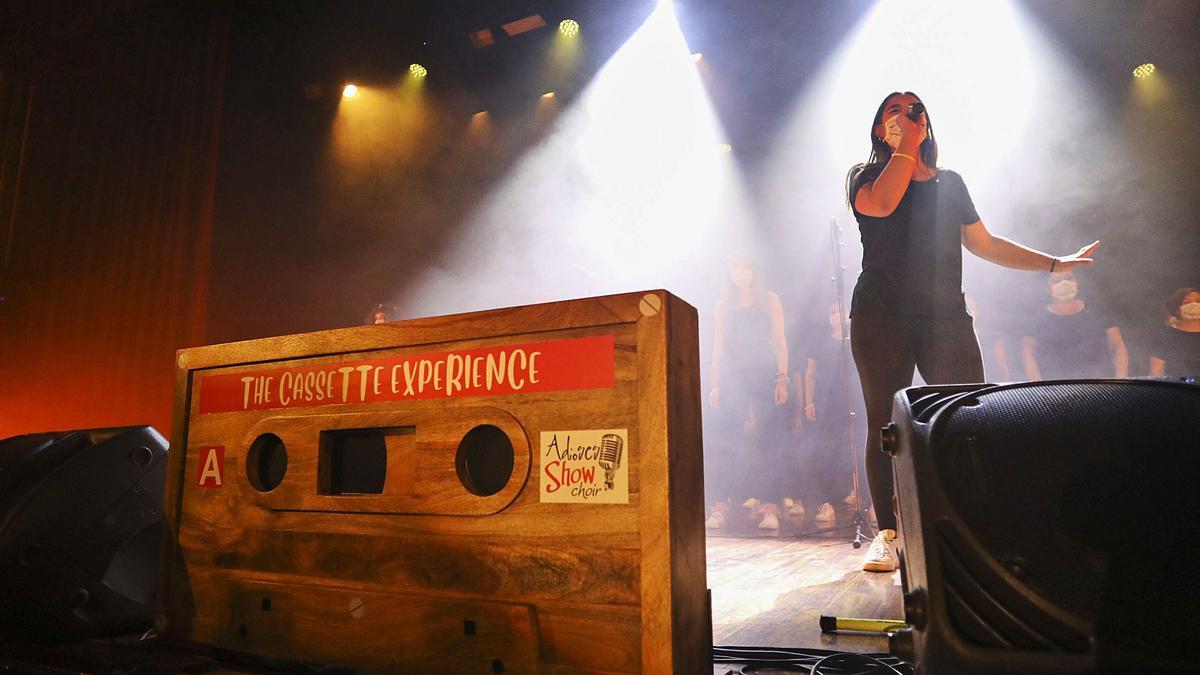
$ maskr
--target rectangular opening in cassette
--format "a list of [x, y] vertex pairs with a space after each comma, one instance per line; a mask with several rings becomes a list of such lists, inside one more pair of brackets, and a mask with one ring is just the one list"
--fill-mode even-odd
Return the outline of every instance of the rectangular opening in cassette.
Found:
[[318, 470], [318, 495], [351, 495], [382, 494], [388, 477], [389, 456], [401, 462], [411, 462], [413, 449], [412, 438], [415, 434], [415, 427], [410, 426], [362, 429], [326, 430], [320, 432]]

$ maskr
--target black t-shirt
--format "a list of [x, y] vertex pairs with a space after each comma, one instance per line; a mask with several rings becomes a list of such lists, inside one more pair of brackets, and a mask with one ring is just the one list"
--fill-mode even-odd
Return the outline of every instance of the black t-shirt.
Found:
[[1084, 308], [1074, 315], [1061, 315], [1050, 312], [1044, 305], [1037, 307], [1026, 319], [1023, 335], [1036, 338], [1035, 355], [1042, 379], [1097, 378], [1110, 378], [1115, 376], [1106, 330], [1115, 325], [1107, 311], [1092, 302], [1085, 302]]
[[1150, 356], [1165, 361], [1165, 375], [1200, 375], [1200, 333], [1186, 332], [1164, 325], [1153, 335], [1149, 348]]
[[[854, 292], [851, 314], [864, 313], [924, 317], [941, 317], [962, 314], [964, 307], [961, 285], [962, 276], [961, 227], [978, 221], [979, 217], [962, 177], [954, 171], [940, 170], [933, 178], [925, 182], [912, 181], [895, 210], [889, 216], [877, 218], [853, 210], [859, 226], [864, 253], [862, 271]], [[852, 195], [856, 195], [859, 187], [874, 181], [882, 170], [881, 165], [865, 169], [852, 188]]]
[[747, 395], [773, 395], [777, 363], [771, 343], [771, 323], [769, 311], [765, 303], [757, 303], [746, 307], [732, 307], [727, 304], [717, 310], [723, 312], [722, 322], [724, 340], [721, 361], [720, 385], [723, 397]]

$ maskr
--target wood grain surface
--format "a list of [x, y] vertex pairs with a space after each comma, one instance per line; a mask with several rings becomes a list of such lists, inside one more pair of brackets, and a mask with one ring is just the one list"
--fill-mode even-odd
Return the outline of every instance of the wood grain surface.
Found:
[[[174, 449], [170, 456], [159, 627], [169, 637], [275, 658], [313, 661], [388, 672], [447, 672], [640, 673], [695, 673], [707, 670], [710, 640], [706, 585], [696, 310], [662, 290], [195, 348], [179, 352]], [[200, 414], [203, 377], [258, 369], [343, 364], [354, 361], [599, 336], [614, 338], [613, 387], [593, 389]], [[628, 504], [553, 504], [539, 500], [539, 441], [542, 431], [627, 429]], [[396, 429], [387, 439], [386, 480], [378, 494], [329, 494], [322, 455], [322, 431]], [[499, 428], [513, 445], [513, 471], [507, 483], [493, 495], [477, 496], [464, 487], [454, 460], [464, 434], [481, 424]], [[257, 464], [246, 462], [255, 440], [269, 432], [286, 447], [286, 469], [278, 486], [265, 492], [249, 479]], [[224, 447], [222, 487], [201, 487], [201, 447]]]

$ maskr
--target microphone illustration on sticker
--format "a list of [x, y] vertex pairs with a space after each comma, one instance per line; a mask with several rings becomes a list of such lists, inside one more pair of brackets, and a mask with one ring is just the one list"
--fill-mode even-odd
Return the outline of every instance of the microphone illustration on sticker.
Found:
[[620, 467], [623, 449], [623, 439], [618, 434], [605, 434], [601, 441], [601, 454], [598, 462], [605, 471], [605, 487], [610, 490], [614, 488], [614, 473]]

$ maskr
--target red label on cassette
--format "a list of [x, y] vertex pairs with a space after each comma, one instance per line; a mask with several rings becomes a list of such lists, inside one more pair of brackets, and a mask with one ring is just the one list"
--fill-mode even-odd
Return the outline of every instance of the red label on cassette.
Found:
[[368, 360], [313, 364], [203, 376], [199, 386], [199, 413], [205, 414], [259, 410], [290, 409], [349, 404], [366, 404], [412, 400], [490, 396], [613, 387], [615, 375], [613, 335], [525, 344], [388, 357]]

